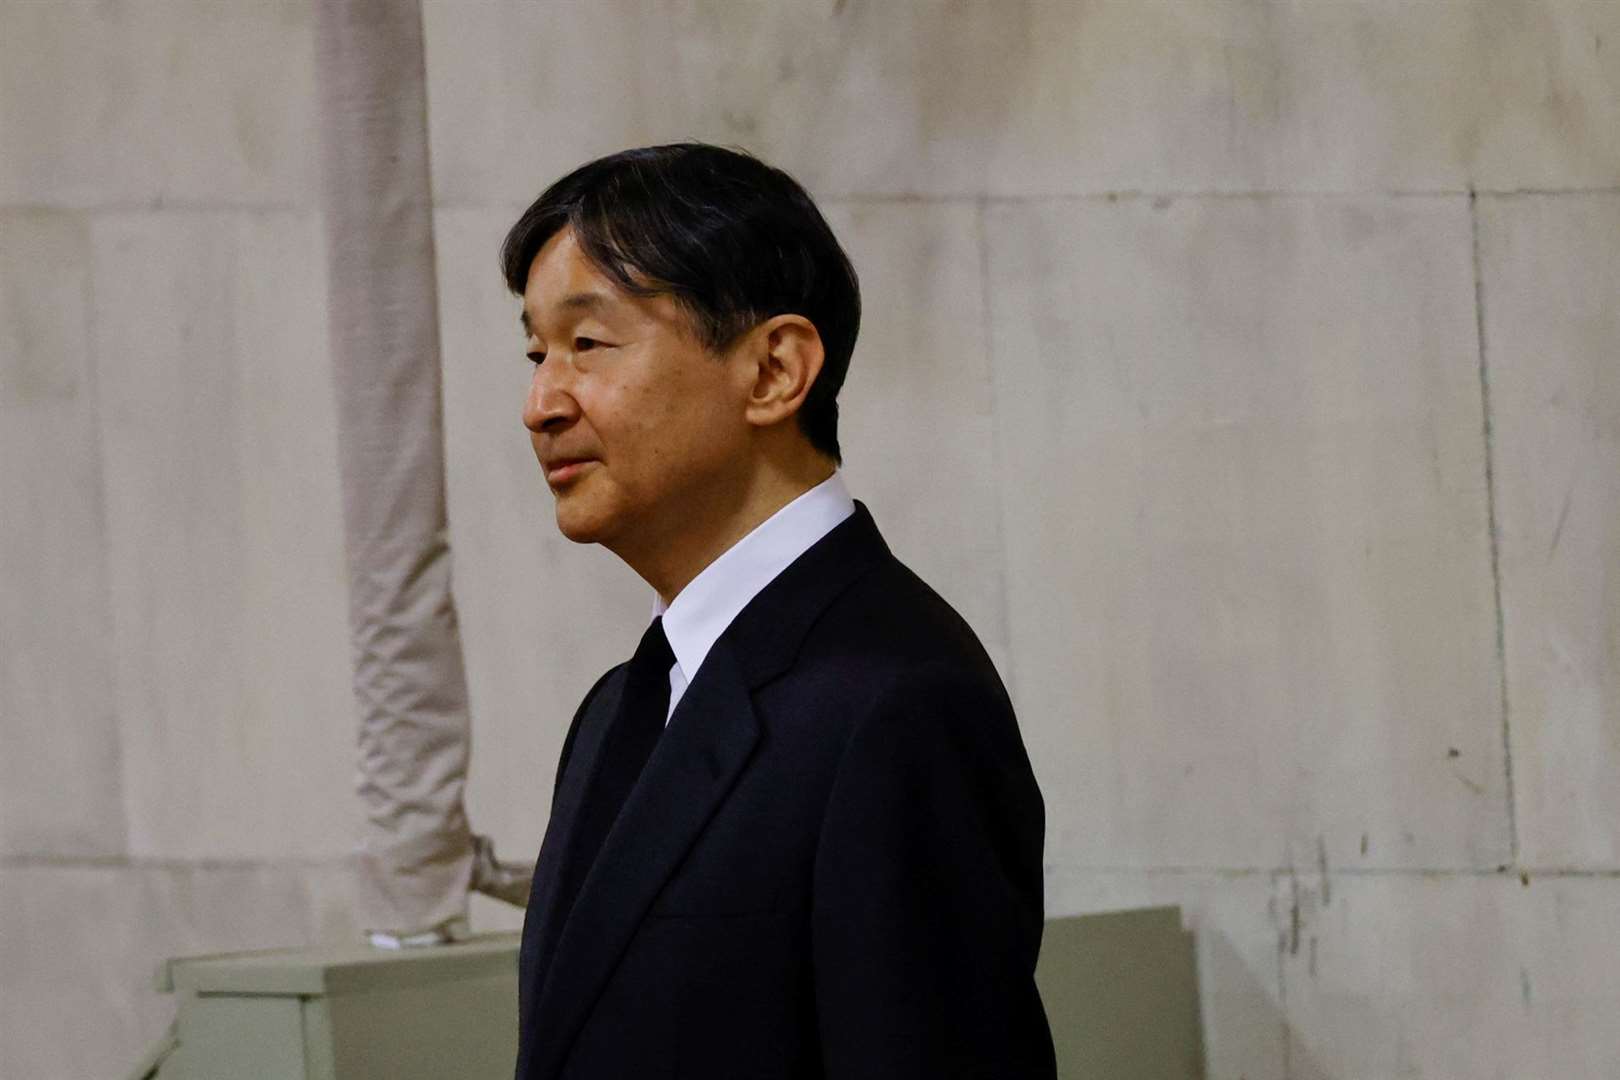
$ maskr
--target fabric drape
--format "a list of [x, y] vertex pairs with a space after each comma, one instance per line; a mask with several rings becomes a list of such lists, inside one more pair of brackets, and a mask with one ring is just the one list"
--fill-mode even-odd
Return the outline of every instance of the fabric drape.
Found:
[[451, 581], [446, 512], [439, 342], [421, 19], [418, 0], [319, 0], [316, 44], [330, 341], [338, 420], [355, 698], [359, 715], [357, 790], [366, 811], [358, 881], [362, 920], [368, 929], [404, 935], [464, 927], [476, 851], [462, 802], [469, 748], [467, 689]]

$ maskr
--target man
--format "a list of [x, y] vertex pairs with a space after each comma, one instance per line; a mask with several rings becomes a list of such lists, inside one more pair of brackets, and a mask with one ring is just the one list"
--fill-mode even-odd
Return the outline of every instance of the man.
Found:
[[658, 1078], [1053, 1077], [1051, 1038], [1032, 977], [1041, 937], [1044, 809], [1006, 692], [979, 641], [953, 609], [891, 554], [865, 506], [851, 499], [840, 478], [836, 398], [852, 352], [860, 314], [856, 275], [820, 213], [792, 178], [746, 155], [695, 143], [631, 150], [585, 165], [550, 187], [510, 230], [502, 254], [507, 284], [521, 297], [533, 378], [523, 415], [567, 538], [606, 546], [655, 589], [653, 616], [632, 659], [601, 676], [574, 715], [559, 762], [550, 820], [535, 874], [520, 953], [520, 1080]]

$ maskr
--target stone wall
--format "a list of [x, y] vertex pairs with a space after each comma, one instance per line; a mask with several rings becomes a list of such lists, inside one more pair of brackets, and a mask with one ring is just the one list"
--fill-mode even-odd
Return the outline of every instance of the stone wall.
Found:
[[[898, 552], [974, 624], [1009, 682], [1047, 801], [1050, 914], [1177, 903], [1196, 934], [1210, 1080], [1620, 1075], [1620, 540], [1620, 4], [1602, 0], [1012, 0], [983, 2], [426, 0], [454, 556], [475, 715], [470, 812], [505, 853], [534, 852], [566, 720], [594, 677], [634, 649], [649, 591], [607, 553], [562, 541], [517, 416], [529, 371], [495, 258], [503, 231], [546, 182], [585, 159], [629, 145], [691, 137], [748, 147], [800, 176], [822, 203], [863, 277], [866, 322], [843, 398], [846, 476]], [[168, 1020], [149, 969], [173, 952], [318, 941], [354, 933], [344, 866], [356, 830], [343, 571], [313, 129], [312, 0], [0, 0], [0, 1066], [1, 1077], [116, 1076]], [[517, 914], [479, 903], [482, 927], [515, 927]]]

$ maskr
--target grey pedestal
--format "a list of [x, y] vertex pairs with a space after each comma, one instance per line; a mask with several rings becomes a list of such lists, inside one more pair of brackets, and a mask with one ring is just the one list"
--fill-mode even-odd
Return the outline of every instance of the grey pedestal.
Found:
[[177, 996], [178, 1018], [171, 1042], [157, 1050], [134, 1076], [170, 1080], [441, 1080], [445, 1077], [510, 1080], [516, 1056], [516, 970], [517, 934], [484, 935], [452, 946], [390, 952], [359, 945], [350, 948], [256, 952], [178, 959], [166, 964], [159, 985]]
[[[364, 947], [244, 953], [173, 960], [165, 966], [158, 988], [176, 993], [179, 1008], [176, 1030], [131, 1076], [131, 1080], [438, 1080], [510, 1080], [516, 1056], [516, 966], [518, 934], [498, 934], [451, 946], [389, 953]], [[1205, 1075], [1193, 936], [1182, 929], [1179, 908], [1169, 907], [1049, 920], [1036, 977], [1056, 1044], [1060, 1080], [1196, 1080]]]
[[1180, 908], [1171, 906], [1054, 919], [1046, 921], [1036, 978], [1055, 1044], [1059, 1080], [1201, 1080], [1206, 1075], [1199, 998], [1199, 985], [1193, 935], [1182, 928]]

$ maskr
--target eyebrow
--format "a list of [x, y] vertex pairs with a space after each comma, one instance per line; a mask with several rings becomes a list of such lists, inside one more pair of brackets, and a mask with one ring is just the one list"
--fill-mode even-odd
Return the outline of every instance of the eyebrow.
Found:
[[[600, 292], [580, 292], [570, 294], [562, 298], [557, 305], [559, 309], [566, 311], [573, 310], [597, 311], [611, 305], [613, 298], [607, 294]], [[526, 307], [520, 312], [520, 320], [525, 333], [530, 336], [534, 336], [534, 332], [529, 314]]]

